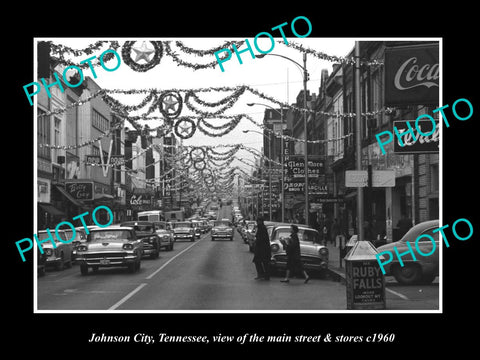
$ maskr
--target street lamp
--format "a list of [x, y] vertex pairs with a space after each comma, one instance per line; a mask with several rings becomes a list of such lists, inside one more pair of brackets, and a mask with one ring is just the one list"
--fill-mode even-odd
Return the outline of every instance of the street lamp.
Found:
[[[268, 169], [269, 173], [268, 177], [269, 187], [269, 220], [272, 221], [272, 198], [271, 177], [271, 150], [270, 152], [271, 146], [271, 135], [270, 135], [266, 138], [268, 138]], [[254, 132], [263, 135], [265, 138], [265, 134], [254, 130], [243, 130], [243, 133]], [[262, 205], [263, 203], [263, 192], [262, 194]], [[254, 104], [248, 104], [247, 105], [251, 106]]]
[[304, 152], [304, 158], [305, 188], [305, 221], [308, 226], [309, 224], [309, 206], [308, 189], [309, 185], [308, 176], [308, 154], [307, 131], [307, 85], [308, 73], [306, 67], [306, 53], [303, 53], [303, 66], [297, 62], [285, 56], [277, 54], [270, 54], [262, 54], [255, 56], [258, 58], [262, 58], [268, 55], [280, 57], [290, 61], [297, 65], [301, 69], [303, 70], [303, 77], [304, 99], [304, 131], [305, 135]]

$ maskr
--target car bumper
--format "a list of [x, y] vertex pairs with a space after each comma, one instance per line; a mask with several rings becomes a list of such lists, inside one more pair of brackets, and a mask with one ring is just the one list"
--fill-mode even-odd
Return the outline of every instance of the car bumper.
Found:
[[192, 234], [175, 234], [174, 237], [175, 240], [180, 239], [180, 240], [183, 239], [191, 239], [195, 236]]
[[[320, 258], [310, 257], [302, 257], [302, 261], [303, 267], [307, 270], [311, 270], [320, 271], [328, 269], [328, 261]], [[286, 269], [287, 265], [287, 260], [286, 255], [280, 256], [275, 256], [271, 258], [270, 265], [275, 268], [280, 269]]]
[[63, 260], [59, 257], [50, 257], [45, 260], [45, 264], [43, 265], [47, 266], [51, 265], [55, 265], [61, 262]]
[[91, 254], [86, 257], [81, 255], [77, 257], [77, 261], [80, 265], [95, 266], [101, 267], [122, 266], [127, 266], [139, 260], [135, 254], [128, 254], [112, 256], [106, 256], [102, 254], [97, 254], [93, 255]]
[[211, 234], [212, 238], [229, 238], [227, 239], [233, 238], [233, 233], [219, 233], [213, 234], [213, 233]]

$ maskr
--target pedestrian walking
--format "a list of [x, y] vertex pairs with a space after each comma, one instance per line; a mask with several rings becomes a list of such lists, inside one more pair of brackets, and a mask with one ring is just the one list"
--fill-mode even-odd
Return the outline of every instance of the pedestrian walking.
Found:
[[271, 254], [270, 243], [268, 234], [266, 226], [264, 224], [264, 219], [260, 216], [257, 220], [257, 228], [255, 236], [256, 239], [254, 245], [254, 257], [252, 262], [254, 262], [256, 268], [257, 274], [256, 280], [262, 279], [266, 280], [270, 280], [270, 273], [269, 266], [271, 258]]
[[301, 262], [300, 245], [298, 235], [298, 227], [292, 223], [291, 228], [291, 233], [290, 237], [288, 241], [282, 240], [281, 241], [286, 251], [287, 259], [287, 266], [285, 278], [281, 282], [289, 283], [289, 278], [291, 273], [302, 272], [305, 278], [305, 283], [308, 283], [309, 277], [303, 267], [302, 260]]

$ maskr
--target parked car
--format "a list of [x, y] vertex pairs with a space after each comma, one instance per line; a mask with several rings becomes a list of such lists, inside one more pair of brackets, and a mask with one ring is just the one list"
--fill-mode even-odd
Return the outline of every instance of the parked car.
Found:
[[195, 232], [193, 226], [193, 224], [189, 221], [182, 221], [180, 222], [175, 222], [171, 224], [175, 241], [180, 240], [184, 240], [186, 239], [191, 241], [195, 241]]
[[143, 253], [143, 240], [137, 239], [135, 231], [132, 227], [110, 226], [106, 228], [93, 229], [87, 237], [87, 243], [79, 246], [77, 250], [77, 261], [80, 265], [80, 270], [82, 275], [88, 274], [88, 269], [91, 268], [96, 271], [101, 267], [127, 267], [129, 272], [133, 273], [139, 269], [141, 265], [141, 260]]
[[[391, 251], [393, 255], [392, 261], [384, 265], [385, 276], [393, 275], [397, 282], [404, 284], [431, 283], [439, 273], [439, 232], [433, 233], [434, 230], [439, 228], [439, 220], [430, 220], [418, 224], [414, 226], [398, 241], [386, 244], [377, 248], [378, 252]], [[407, 240], [415, 255], [416, 260], [415, 262], [410, 254], [406, 254], [401, 257], [404, 267], [401, 266], [395, 253], [394, 246], [400, 254], [408, 251]], [[434, 238], [436, 247], [435, 252], [428, 256], [423, 256], [417, 252], [417, 246], [422, 254], [430, 253], [433, 248], [433, 244], [429, 238], [423, 237], [415, 244], [416, 239], [423, 234], [427, 234]]]
[[158, 258], [160, 253], [161, 243], [160, 239], [156, 232], [156, 228], [154, 222], [144, 221], [127, 221], [129, 222], [124, 222], [119, 226], [126, 227], [131, 227], [135, 230], [137, 239], [141, 239], [143, 242], [143, 256], [148, 256], [153, 259]]
[[211, 231], [211, 240], [213, 241], [217, 239], [228, 239], [233, 242], [233, 230], [231, 222], [227, 219], [228, 220], [218, 220], [214, 221], [213, 227]]
[[[300, 252], [303, 265], [306, 270], [325, 272], [328, 267], [329, 253], [327, 247], [321, 244], [321, 239], [318, 231], [307, 226], [298, 225], [299, 230], [298, 234], [300, 245]], [[281, 240], [286, 239], [290, 236], [291, 230], [290, 225], [278, 225], [273, 228], [270, 239], [272, 257], [271, 258], [271, 265], [273, 269], [278, 269], [282, 270], [286, 269], [287, 259], [286, 251], [284, 249]]]
[[174, 245], [175, 239], [172, 231], [163, 229], [157, 229], [156, 232], [157, 234], [160, 239], [160, 246], [161, 250], [163, 248], [168, 251], [172, 251], [174, 249]]
[[[51, 241], [47, 241], [41, 244], [42, 249], [45, 255], [46, 255], [45, 264], [46, 267], [50, 266], [54, 266], [55, 270], [62, 270], [65, 266], [70, 267], [72, 266], [72, 258], [73, 246], [71, 241], [69, 241], [70, 239], [63, 230], [58, 230], [58, 234], [64, 242], [63, 242], [56, 238], [55, 231], [50, 230], [51, 233], [54, 240], [55, 247]], [[41, 230], [37, 232], [37, 237], [39, 241], [49, 238], [49, 235], [46, 230]]]

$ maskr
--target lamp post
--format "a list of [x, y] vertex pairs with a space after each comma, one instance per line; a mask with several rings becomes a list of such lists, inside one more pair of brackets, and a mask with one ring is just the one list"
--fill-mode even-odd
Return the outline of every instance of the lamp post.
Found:
[[[269, 134], [268, 139], [268, 168], [269, 176], [268, 174], [269, 190], [269, 220], [272, 221], [272, 204], [271, 200], [272, 198], [271, 177], [271, 155], [270, 151], [271, 145], [271, 137]], [[265, 134], [259, 132], [254, 130], [243, 130], [244, 133], [253, 132], [263, 135], [265, 138]], [[263, 203], [263, 191], [262, 193], [262, 205]], [[254, 104], [248, 104], [247, 105], [251, 106]]]
[[308, 175], [308, 146], [307, 139], [308, 141], [307, 122], [307, 86], [308, 74], [306, 66], [306, 53], [303, 54], [303, 66], [297, 62], [293, 60], [288, 57], [282, 55], [269, 53], [267, 54], [262, 54], [255, 56], [258, 58], [262, 58], [268, 55], [271, 56], [275, 56], [283, 58], [292, 62], [296, 65], [302, 70], [303, 82], [304, 112], [303, 117], [305, 138], [304, 149], [304, 162], [305, 184], [305, 219], [306, 225], [309, 225], [309, 205], [308, 190], [309, 186]]

